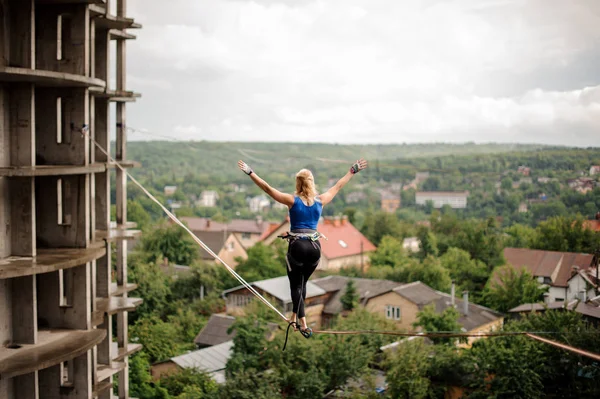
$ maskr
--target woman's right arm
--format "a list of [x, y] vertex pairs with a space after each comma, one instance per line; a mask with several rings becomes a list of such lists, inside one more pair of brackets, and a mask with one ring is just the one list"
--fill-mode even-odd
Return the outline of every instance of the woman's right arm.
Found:
[[345, 176], [341, 178], [338, 182], [325, 193], [319, 196], [322, 204], [325, 205], [332, 201], [339, 191], [349, 182], [353, 175], [364, 169], [368, 166], [367, 161], [361, 158], [352, 165], [350, 169]]
[[272, 187], [264, 180], [257, 175], [246, 163], [240, 160], [238, 163], [238, 167], [252, 179], [252, 181], [268, 195], [276, 201], [289, 207], [290, 209], [294, 203], [294, 198], [291, 194], [283, 193]]

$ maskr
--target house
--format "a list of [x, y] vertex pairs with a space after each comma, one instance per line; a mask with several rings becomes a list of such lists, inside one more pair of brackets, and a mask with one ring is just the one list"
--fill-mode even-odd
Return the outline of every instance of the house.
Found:
[[214, 381], [220, 384], [225, 383], [226, 379], [225, 372], [226, 365], [232, 353], [233, 341], [229, 340], [220, 344], [187, 353], [153, 365], [152, 364], [151, 371], [152, 376], [155, 381], [160, 379], [162, 375], [174, 373], [181, 369], [192, 368], [201, 370], [209, 374]]
[[247, 200], [250, 211], [254, 213], [259, 213], [270, 207], [270, 202], [266, 196], [264, 195], [260, 195], [251, 198]]
[[[235, 321], [235, 317], [223, 314], [212, 314], [208, 322], [207, 323], [198, 334], [194, 340], [194, 342], [199, 349], [212, 346], [218, 345], [234, 339], [236, 335], [235, 329], [228, 333], [228, 331]], [[268, 337], [272, 336], [272, 333], [278, 329], [280, 325], [270, 322], [268, 324]]]
[[531, 171], [532, 170], [528, 167], [524, 166], [519, 166], [517, 172], [518, 173], [524, 176], [529, 176]]
[[[225, 262], [230, 266], [235, 268], [237, 264], [236, 258], [248, 259], [248, 256], [245, 248], [234, 233], [226, 230], [216, 231], [212, 231], [192, 230], [197, 237], [203, 242], [216, 254]], [[203, 260], [218, 262], [213, 256], [204, 249], [199, 246], [200, 255]]]
[[388, 191], [381, 191], [381, 209], [385, 212], [391, 213], [395, 213], [397, 209], [399, 209], [401, 205], [401, 199], [399, 194]]
[[322, 322], [327, 325], [337, 315], [342, 313], [342, 305], [340, 299], [344, 293], [349, 280], [353, 280], [360, 298], [359, 303], [372, 313], [377, 313], [395, 322], [398, 328], [410, 331], [415, 331], [413, 325], [417, 320], [417, 314], [426, 306], [432, 304], [439, 314], [449, 307], [455, 307], [460, 313], [459, 323], [462, 327], [463, 331], [475, 334], [499, 329], [503, 323], [503, 318], [502, 314], [482, 306], [469, 302], [467, 293], [465, 292], [462, 299], [454, 298], [454, 295], [440, 292], [420, 282], [405, 284], [384, 280], [377, 280], [354, 278], [339, 276], [329, 276], [311, 281], [328, 293], [323, 311]]
[[[321, 246], [321, 260], [317, 270], [338, 270], [342, 268], [355, 266], [365, 270], [369, 264], [369, 254], [377, 248], [357, 229], [349, 222], [346, 216], [342, 217], [323, 218], [318, 225], [317, 230], [323, 234], [327, 239], [324, 238], [320, 240]], [[278, 236], [289, 230], [290, 225], [287, 219], [262, 240], [266, 245], [270, 245], [276, 240]]]
[[449, 205], [451, 207], [455, 209], [463, 209], [467, 207], [467, 200], [469, 193], [467, 192], [416, 192], [416, 204], [423, 206], [429, 201], [433, 202], [434, 208], [441, 208], [445, 205]]
[[357, 203], [359, 202], [367, 199], [367, 196], [364, 192], [360, 191], [355, 191], [350, 193], [345, 196], [346, 203], [350, 204], [353, 203]]
[[567, 182], [568, 186], [573, 189], [580, 193], [585, 194], [593, 190], [596, 185], [596, 181], [592, 178], [584, 177], [580, 177], [575, 179], [568, 179]]
[[[282, 276], [275, 278], [253, 282], [249, 284], [259, 293], [272, 299], [271, 303], [281, 311], [286, 313], [289, 318], [293, 309], [288, 276]], [[305, 310], [311, 326], [320, 325], [325, 299], [327, 293], [322, 289], [311, 281], [307, 281], [307, 294], [305, 302]], [[226, 304], [226, 310], [228, 314], [239, 314], [243, 313], [243, 308], [247, 305], [254, 299], [254, 295], [244, 286], [240, 286], [224, 291], [223, 294]]]
[[527, 213], [528, 211], [528, 206], [527, 202], [521, 202], [519, 205], [518, 212], [521, 213]]
[[215, 191], [209, 190], [207, 191], [203, 191], [200, 196], [200, 198], [194, 203], [198, 207], [215, 207], [219, 198], [219, 194]]
[[405, 251], [415, 253], [420, 251], [420, 247], [421, 243], [418, 237], [409, 237], [404, 239], [402, 244]]
[[[507, 264], [518, 270], [527, 270], [536, 278], [539, 283], [549, 287], [546, 303], [550, 303], [558, 301], [570, 301], [578, 297], [581, 285], [578, 278], [572, 278], [581, 271], [586, 273], [591, 268], [594, 261], [594, 255], [589, 254], [536, 250], [520, 248], [505, 248], [503, 254]], [[505, 268], [500, 268], [495, 270], [494, 277], [498, 281]]]
[[169, 185], [164, 187], [164, 195], [166, 196], [170, 196], [174, 195], [177, 189], [177, 186], [173, 186]]
[[588, 220], [584, 221], [583, 226], [588, 229], [592, 230], [596, 232], [600, 232], [600, 212], [597, 212], [594, 220]]
[[233, 219], [228, 222], [218, 222], [214, 221], [209, 218], [189, 217], [184, 217], [180, 218], [194, 233], [206, 231], [213, 232], [232, 232], [245, 250], [257, 243], [264, 232], [272, 227], [272, 223], [263, 221], [262, 216], [258, 216], [254, 219]]
[[514, 318], [519, 318], [522, 314], [544, 312], [547, 310], [552, 310], [573, 311], [581, 314], [585, 320], [596, 326], [600, 326], [600, 296], [598, 296], [586, 301], [574, 300], [567, 303], [563, 301], [553, 302], [547, 304], [537, 303], [531, 303], [520, 305], [508, 311], [509, 315]]
[[595, 165], [590, 167], [589, 175], [592, 176], [599, 174], [600, 174], [600, 167], [599, 165]]

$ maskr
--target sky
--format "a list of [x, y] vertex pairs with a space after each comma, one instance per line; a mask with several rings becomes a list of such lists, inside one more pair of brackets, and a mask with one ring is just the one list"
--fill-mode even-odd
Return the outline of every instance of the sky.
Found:
[[128, 108], [128, 125], [138, 131], [130, 133], [130, 140], [167, 137], [179, 140], [323, 142], [346, 144], [440, 142], [508, 142], [587, 146], [600, 146], [600, 0], [192, 0], [128, 0], [128, 14], [143, 25], [135, 41], [128, 41], [128, 89], [142, 93], [142, 98]]

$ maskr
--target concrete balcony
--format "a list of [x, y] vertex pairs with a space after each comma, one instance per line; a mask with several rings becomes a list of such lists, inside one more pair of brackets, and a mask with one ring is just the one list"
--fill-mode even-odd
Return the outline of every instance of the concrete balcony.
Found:
[[0, 82], [23, 83], [31, 83], [41, 87], [78, 87], [89, 88], [94, 87], [102, 89], [106, 87], [105, 81], [99, 79], [68, 73], [34, 69], [13, 67], [0, 67]]
[[13, 350], [10, 346], [0, 348], [0, 378], [6, 379], [44, 369], [72, 359], [83, 354], [101, 342], [106, 336], [106, 330], [91, 330], [87, 331], [77, 330], [38, 330], [38, 343], [33, 345], [15, 345]]

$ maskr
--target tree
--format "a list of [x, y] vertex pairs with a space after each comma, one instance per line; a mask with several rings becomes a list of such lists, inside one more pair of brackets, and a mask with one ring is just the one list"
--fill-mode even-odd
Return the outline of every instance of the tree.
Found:
[[148, 227], [151, 222], [151, 218], [149, 214], [140, 203], [132, 200], [127, 200], [127, 216], [128, 220], [137, 223], [137, 228], [143, 230]]
[[262, 280], [281, 276], [285, 274], [285, 263], [281, 263], [281, 259], [277, 259], [277, 255], [274, 249], [260, 242], [249, 248], [247, 252], [248, 258], [244, 260], [240, 258], [237, 259], [239, 263], [236, 268], [236, 272], [249, 282]]
[[387, 374], [386, 379], [389, 385], [389, 393], [391, 398], [422, 399], [427, 398], [431, 382], [427, 376], [429, 358], [427, 349], [424, 345], [422, 340], [404, 341], [398, 346], [396, 351], [387, 359]]
[[148, 362], [153, 363], [165, 360], [177, 355], [179, 350], [178, 345], [174, 344], [173, 337], [177, 337], [177, 330], [175, 326], [169, 323], [164, 322], [156, 316], [148, 316], [150, 317], [139, 318], [131, 328], [130, 334], [133, 342], [138, 342], [142, 344], [144, 348], [144, 352], [148, 355]]
[[[462, 327], [458, 322], [460, 315], [458, 311], [453, 307], [448, 307], [441, 313], [436, 312], [435, 304], [431, 304], [424, 307], [421, 311], [417, 313], [417, 321], [412, 325], [415, 327], [421, 327], [426, 332], [437, 332], [460, 331]], [[450, 343], [454, 341], [454, 338], [432, 338], [433, 341], [437, 343]]]
[[534, 228], [521, 224], [517, 223], [507, 228], [504, 232], [508, 235], [505, 238], [505, 247], [528, 248], [532, 248], [538, 240], [537, 236], [537, 232]]
[[143, 299], [142, 303], [130, 316], [134, 322], [137, 318], [139, 318], [153, 314], [163, 316], [171, 294], [168, 279], [165, 274], [156, 263], [147, 263], [139, 256], [132, 256], [130, 259], [131, 266], [129, 270], [131, 281], [138, 285], [136, 291], [137, 295]]
[[263, 369], [265, 358], [261, 356], [264, 352], [266, 347], [266, 327], [264, 322], [252, 315], [251, 316], [242, 318], [237, 318], [233, 325], [229, 328], [228, 333], [235, 331], [236, 334], [233, 340], [234, 345], [232, 350], [232, 354], [227, 363], [226, 370], [228, 378], [245, 369], [254, 369], [258, 370]]
[[458, 284], [459, 291], [467, 290], [477, 296], [481, 294], [489, 277], [489, 273], [486, 265], [482, 262], [471, 258], [468, 252], [458, 248], [450, 247], [446, 253], [439, 258], [441, 265], [448, 270], [452, 280]]
[[558, 217], [553, 217], [542, 223], [537, 227], [537, 238], [532, 246], [537, 249], [557, 251], [593, 253], [600, 245], [600, 235], [596, 234], [593, 230], [585, 228], [581, 217], [574, 218]]
[[429, 255], [422, 263], [418, 263], [412, 264], [408, 263], [402, 267], [404, 276], [406, 276], [405, 282], [410, 282], [419, 281], [437, 290], [448, 292], [451, 286], [451, 278], [448, 270], [442, 266], [439, 259]]
[[344, 293], [340, 299], [343, 309], [347, 311], [351, 311], [358, 305], [359, 297], [354, 281], [355, 280], [349, 279]]
[[486, 305], [501, 312], [505, 312], [519, 305], [529, 303], [536, 303], [543, 300], [543, 296], [547, 289], [539, 284], [530, 273], [525, 269], [517, 272], [512, 266], [505, 266], [495, 271], [495, 273], [490, 279], [484, 290], [483, 301]]
[[361, 232], [373, 243], [378, 246], [384, 236], [391, 236], [398, 239], [403, 239], [403, 230], [397, 218], [392, 214], [380, 211], [375, 213], [369, 213], [366, 218]]
[[404, 250], [400, 241], [393, 237], [387, 235], [382, 238], [380, 243], [375, 252], [370, 255], [370, 262], [372, 267], [390, 266], [395, 267], [399, 266], [404, 255]]
[[169, 399], [169, 393], [163, 388], [154, 384], [150, 372], [150, 365], [148, 359], [148, 355], [142, 351], [130, 357], [129, 364], [129, 373], [130, 395], [141, 398], [154, 399]]
[[160, 382], [161, 386], [165, 388], [172, 397], [179, 399], [194, 399], [206, 397], [214, 397], [217, 393], [218, 387], [215, 381], [205, 372], [191, 368], [184, 368], [175, 373], [171, 373], [161, 376]]
[[440, 189], [440, 179], [437, 177], [430, 177], [426, 179], [422, 186], [422, 190], [425, 191], [439, 191]]
[[142, 248], [149, 256], [149, 260], [153, 262], [160, 261], [165, 257], [171, 262], [180, 265], [191, 265], [199, 256], [199, 250], [197, 245], [185, 230], [178, 225], [162, 223], [153, 230], [142, 236]]
[[438, 256], [439, 251], [438, 250], [437, 242], [437, 238], [435, 234], [430, 230], [426, 228], [421, 228], [418, 232], [417, 236], [420, 242], [420, 256], [422, 260], [428, 256]]

